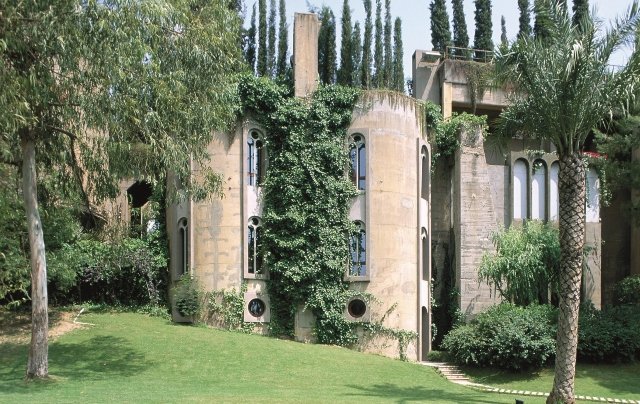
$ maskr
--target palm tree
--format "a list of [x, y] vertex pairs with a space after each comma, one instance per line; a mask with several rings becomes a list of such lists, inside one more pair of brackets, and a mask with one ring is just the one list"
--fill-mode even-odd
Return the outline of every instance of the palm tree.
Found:
[[640, 83], [640, 55], [635, 51], [626, 66], [614, 72], [609, 65], [611, 55], [623, 45], [632, 43], [640, 25], [638, 2], [634, 0], [624, 16], [616, 19], [603, 34], [593, 15], [587, 15], [579, 25], [581, 29], [576, 28], [566, 10], [557, 2], [545, 8], [553, 28], [548, 37], [538, 39], [523, 37], [509, 50], [496, 53], [496, 67], [500, 77], [515, 87], [512, 105], [502, 114], [501, 129], [504, 134], [519, 132], [551, 141], [556, 146], [560, 168], [559, 177], [561, 268], [559, 279], [559, 313], [554, 385], [546, 403], [573, 403], [575, 367], [578, 331], [578, 319], [585, 233], [585, 171], [580, 152], [590, 131], [616, 109], [623, 109]]

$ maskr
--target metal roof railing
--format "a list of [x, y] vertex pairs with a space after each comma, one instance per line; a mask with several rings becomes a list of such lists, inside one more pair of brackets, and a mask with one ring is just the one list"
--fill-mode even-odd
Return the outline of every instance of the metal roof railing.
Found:
[[494, 52], [489, 50], [485, 50], [459, 47], [447, 46], [444, 53], [444, 59], [473, 61], [483, 63], [489, 63], [493, 61], [494, 56]]

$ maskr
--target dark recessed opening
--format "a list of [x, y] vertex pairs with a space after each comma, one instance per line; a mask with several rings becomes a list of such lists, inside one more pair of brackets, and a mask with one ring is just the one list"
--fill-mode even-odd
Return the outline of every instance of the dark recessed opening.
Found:
[[365, 313], [367, 308], [366, 304], [363, 300], [359, 299], [354, 299], [349, 302], [348, 307], [348, 311], [350, 315], [354, 318], [358, 318], [362, 317]]
[[262, 300], [258, 298], [253, 298], [248, 304], [248, 310], [251, 315], [255, 317], [261, 317], [264, 313], [266, 309], [266, 304]]
[[130, 203], [132, 208], [139, 208], [148, 202], [152, 194], [152, 186], [148, 183], [144, 181], [138, 181], [128, 188], [127, 192]]

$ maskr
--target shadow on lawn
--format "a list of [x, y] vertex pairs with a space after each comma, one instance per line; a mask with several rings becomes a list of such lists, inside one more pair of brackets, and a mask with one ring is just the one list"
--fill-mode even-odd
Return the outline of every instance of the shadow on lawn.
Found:
[[401, 387], [388, 383], [370, 386], [350, 385], [346, 386], [361, 392], [359, 393], [352, 393], [351, 396], [378, 397], [391, 400], [398, 403], [405, 403], [418, 401], [431, 402], [441, 402], [445, 401], [461, 403], [493, 403], [496, 401], [489, 401], [475, 395], [474, 391], [470, 389], [466, 394], [453, 392], [441, 389], [432, 389], [423, 386]]
[[18, 393], [22, 392], [29, 393], [36, 385], [54, 387], [58, 381], [77, 380], [89, 381], [121, 376], [131, 376], [141, 372], [152, 366], [153, 362], [146, 360], [142, 353], [132, 348], [126, 339], [110, 336], [96, 336], [88, 340], [68, 343], [56, 342], [49, 346], [49, 371], [51, 379], [45, 382], [29, 383], [23, 381], [27, 358], [28, 347], [21, 344], [3, 344], [0, 348], [0, 353], [8, 360], [4, 365], [0, 365], [0, 390]]

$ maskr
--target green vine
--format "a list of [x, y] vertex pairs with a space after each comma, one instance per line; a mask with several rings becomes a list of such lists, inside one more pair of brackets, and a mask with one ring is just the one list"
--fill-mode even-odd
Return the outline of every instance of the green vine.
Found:
[[347, 298], [348, 284], [343, 280], [348, 256], [347, 234], [354, 230], [348, 216], [349, 201], [358, 194], [345, 174], [349, 163], [346, 147], [347, 128], [351, 121], [352, 112], [360, 95], [359, 90], [337, 86], [320, 87], [309, 101], [288, 97], [285, 89], [268, 80], [247, 76], [241, 81], [240, 90], [245, 112], [251, 113], [266, 129], [266, 145], [269, 155], [269, 168], [263, 188], [263, 238], [262, 253], [269, 266], [268, 290], [271, 303], [271, 333], [280, 336], [292, 336], [294, 331], [294, 316], [299, 306], [306, 305], [316, 317], [317, 342], [347, 346], [354, 344], [357, 338], [352, 326], [344, 316], [344, 306]]
[[[406, 354], [409, 344], [417, 341], [418, 335], [415, 331], [392, 328], [384, 326], [384, 321], [397, 307], [397, 302], [391, 306], [379, 320], [375, 320], [365, 323], [353, 323], [360, 326], [361, 326], [364, 332], [370, 336], [383, 336], [397, 341], [398, 349], [399, 359], [403, 361], [409, 360]], [[371, 295], [368, 300], [371, 301], [376, 301]]]
[[492, 76], [492, 65], [488, 63], [483, 63], [471, 61], [456, 60], [451, 62], [453, 62], [456, 69], [461, 70], [467, 80], [472, 111], [475, 114], [478, 101], [482, 101], [486, 89], [490, 87]]
[[430, 138], [430, 142], [436, 146], [432, 156], [432, 168], [439, 158], [448, 158], [453, 157], [461, 145], [459, 137], [459, 133], [472, 131], [479, 127], [481, 128], [482, 136], [485, 138], [488, 130], [487, 120], [487, 116], [479, 116], [466, 113], [454, 114], [449, 118], [445, 119], [442, 115], [442, 111], [440, 106], [428, 101], [425, 106], [425, 113], [426, 125]]
[[230, 330], [238, 330], [242, 332], [248, 333], [253, 331], [255, 323], [248, 323], [244, 322], [244, 294], [247, 290], [247, 283], [243, 282], [239, 291], [234, 289], [228, 290], [218, 290], [209, 292], [205, 294], [206, 306], [208, 310], [206, 317], [206, 323]]

